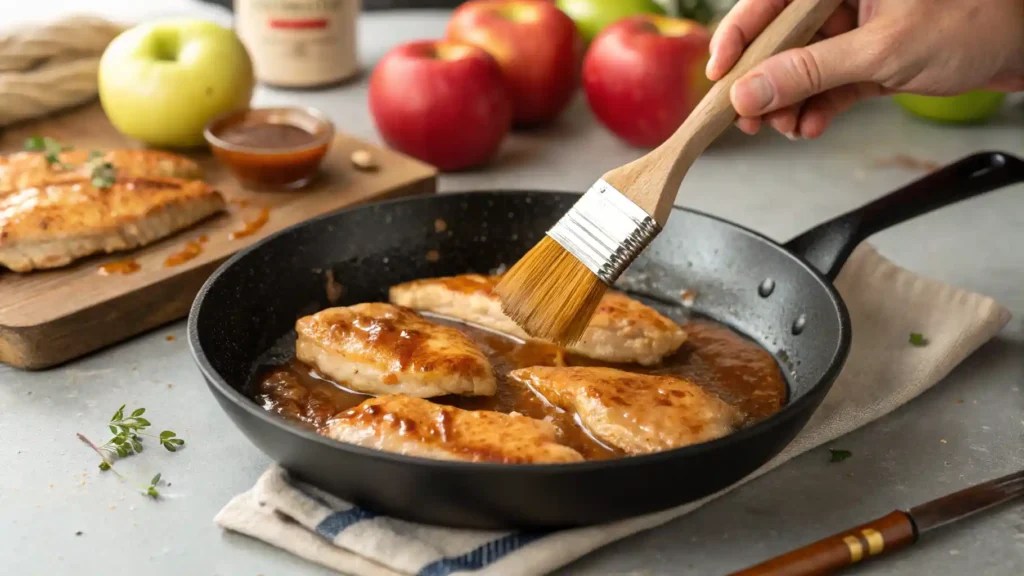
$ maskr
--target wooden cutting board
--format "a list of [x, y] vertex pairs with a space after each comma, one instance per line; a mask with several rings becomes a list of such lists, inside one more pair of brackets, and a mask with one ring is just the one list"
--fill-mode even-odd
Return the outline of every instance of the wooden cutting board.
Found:
[[[421, 162], [345, 135], [340, 125], [339, 132], [329, 152], [320, 181], [303, 190], [283, 192], [255, 192], [244, 189], [205, 151], [186, 154], [202, 164], [206, 180], [218, 188], [229, 202], [229, 212], [136, 251], [85, 259], [65, 268], [21, 274], [0, 270], [0, 362], [27, 369], [40, 369], [59, 364], [186, 316], [193, 300], [205, 280], [228, 256], [276, 231], [315, 216], [349, 206], [387, 198], [436, 192], [436, 169]], [[98, 103], [55, 117], [10, 128], [0, 135], [0, 154], [19, 151], [29, 136], [49, 136], [77, 148], [126, 148], [139, 146], [121, 136], [108, 122]], [[164, 260], [201, 236], [207, 237], [200, 255], [182, 264], [168, 267]], [[100, 265], [132, 257], [142, 268], [131, 274], [100, 275]], [[375, 171], [358, 171], [350, 162], [350, 154], [357, 149], [368, 150], [380, 167]], [[268, 209], [267, 222], [250, 236], [231, 240], [228, 236], [260, 217], [264, 207]]]

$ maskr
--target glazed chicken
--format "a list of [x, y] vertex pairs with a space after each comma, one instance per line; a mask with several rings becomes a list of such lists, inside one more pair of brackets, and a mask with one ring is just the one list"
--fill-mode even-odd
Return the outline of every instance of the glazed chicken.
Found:
[[296, 324], [297, 333], [296, 358], [354, 391], [370, 394], [402, 394], [422, 398], [451, 394], [490, 396], [496, 393], [496, 380], [489, 362], [469, 337], [454, 328], [434, 324], [411, 310], [385, 303], [363, 303], [352, 306], [330, 308], [298, 320]]
[[110, 162], [119, 178], [178, 178], [188, 180], [200, 179], [202, 175], [200, 167], [193, 160], [171, 153], [152, 150], [110, 150], [100, 157], [90, 160], [91, 151], [74, 149], [58, 153], [59, 162], [51, 164], [43, 152], [22, 152], [0, 157], [0, 196], [25, 189], [69, 182], [89, 181], [95, 163]]
[[741, 415], [737, 409], [692, 383], [681, 378], [631, 373], [610, 368], [590, 367], [537, 367], [513, 370], [509, 376], [529, 386], [553, 405], [577, 414], [583, 426], [598, 439], [629, 454], [640, 454], [661, 451], [711, 440], [728, 434], [740, 423]]
[[582, 461], [582, 454], [558, 442], [558, 430], [553, 424], [518, 414], [505, 414], [488, 410], [470, 411], [402, 395], [389, 395], [369, 400], [332, 418], [320, 433], [339, 441], [390, 452], [433, 459], [507, 463], [553, 463]]
[[192, 225], [225, 209], [225, 201], [217, 191], [202, 181], [171, 178], [118, 178], [110, 188], [97, 188], [88, 179], [25, 189], [0, 197], [0, 265], [17, 272], [64, 266], [77, 259], [94, 254], [127, 250], [146, 245]]
[[[686, 333], [673, 321], [647, 306], [619, 292], [611, 291], [605, 294], [581, 339], [567, 349], [581, 355], [606, 362], [651, 365], [659, 363], [664, 357], [676, 351], [686, 341]], [[389, 299], [392, 303], [418, 310], [428, 311], [473, 323], [525, 339], [529, 336], [512, 320], [503, 313], [499, 299], [493, 291], [501, 277], [473, 274], [418, 280], [394, 286], [390, 289]]]

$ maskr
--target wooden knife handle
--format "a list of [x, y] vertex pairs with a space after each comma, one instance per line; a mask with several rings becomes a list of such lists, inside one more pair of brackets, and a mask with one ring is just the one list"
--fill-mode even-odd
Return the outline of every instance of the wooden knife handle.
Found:
[[905, 512], [895, 511], [888, 515], [854, 528], [847, 530], [741, 571], [733, 573], [729, 576], [814, 576], [830, 574], [842, 568], [856, 564], [875, 556], [902, 548], [915, 542], [917, 538], [916, 531], [910, 518]]

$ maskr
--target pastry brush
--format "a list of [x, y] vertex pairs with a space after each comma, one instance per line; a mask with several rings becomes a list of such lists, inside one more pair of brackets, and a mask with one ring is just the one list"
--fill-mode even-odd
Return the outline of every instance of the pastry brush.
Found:
[[736, 80], [772, 55], [806, 44], [843, 0], [793, 0], [784, 10], [747, 48], [728, 74], [715, 84], [671, 137], [641, 158], [605, 173], [547, 233], [543, 239], [509, 269], [496, 288], [504, 312], [530, 335], [566, 346], [578, 341], [606, 290], [655, 238], [666, 222], [685, 174], [701, 153], [736, 120], [737, 115], [731, 104], [729, 93]]

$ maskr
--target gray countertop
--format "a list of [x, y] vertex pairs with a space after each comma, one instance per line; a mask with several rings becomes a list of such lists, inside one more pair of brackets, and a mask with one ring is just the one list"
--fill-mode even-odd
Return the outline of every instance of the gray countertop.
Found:
[[[234, 495], [248, 489], [270, 462], [237, 431], [213, 400], [189, 355], [182, 321], [62, 367], [34, 374], [0, 367], [0, 562], [11, 576], [76, 574], [227, 575], [330, 574], [325, 570], [246, 537], [221, 532], [211, 518]], [[570, 574], [721, 574], [877, 516], [1024, 467], [1024, 187], [1016, 186], [923, 217], [872, 238], [882, 253], [911, 270], [994, 297], [1014, 312], [1012, 323], [934, 389], [894, 413], [834, 443], [855, 455], [840, 464], [829, 464], [826, 449], [815, 450], [679, 520], [608, 546], [565, 568]], [[985, 148], [1024, 154], [1024, 107], [1007, 107], [998, 121], [983, 127], [947, 128], [904, 117], [889, 101], [878, 100], [849, 112], [821, 141], [792, 143], [773, 133], [746, 138], [734, 130], [699, 160], [686, 180], [677, 203], [731, 219], [782, 240], [919, 176], [912, 169], [878, 166], [877, 161], [900, 153], [942, 163]], [[581, 98], [555, 127], [511, 137], [497, 162], [483, 171], [441, 177], [442, 191], [482, 188], [542, 188], [581, 191], [601, 173], [640, 154], [618, 142], [594, 122]], [[917, 547], [858, 569], [862, 574], [1017, 575], [1024, 573], [1024, 506], [1020, 502], [929, 535]], [[96, 468], [97, 456], [75, 438], [77, 432], [105, 439], [104, 423], [121, 403], [144, 408], [156, 428], [172, 428], [189, 441], [186, 449], [174, 455], [155, 448], [118, 466], [133, 477], [148, 478], [159, 470], [170, 483], [161, 502], [147, 500]], [[299, 103], [324, 108], [344, 131], [377, 140], [365, 105], [366, 78], [329, 91], [292, 93], [259, 90], [256, 104]], [[385, 12], [363, 16], [360, 28], [361, 56], [368, 66], [398, 41], [442, 34], [446, 12]]]

